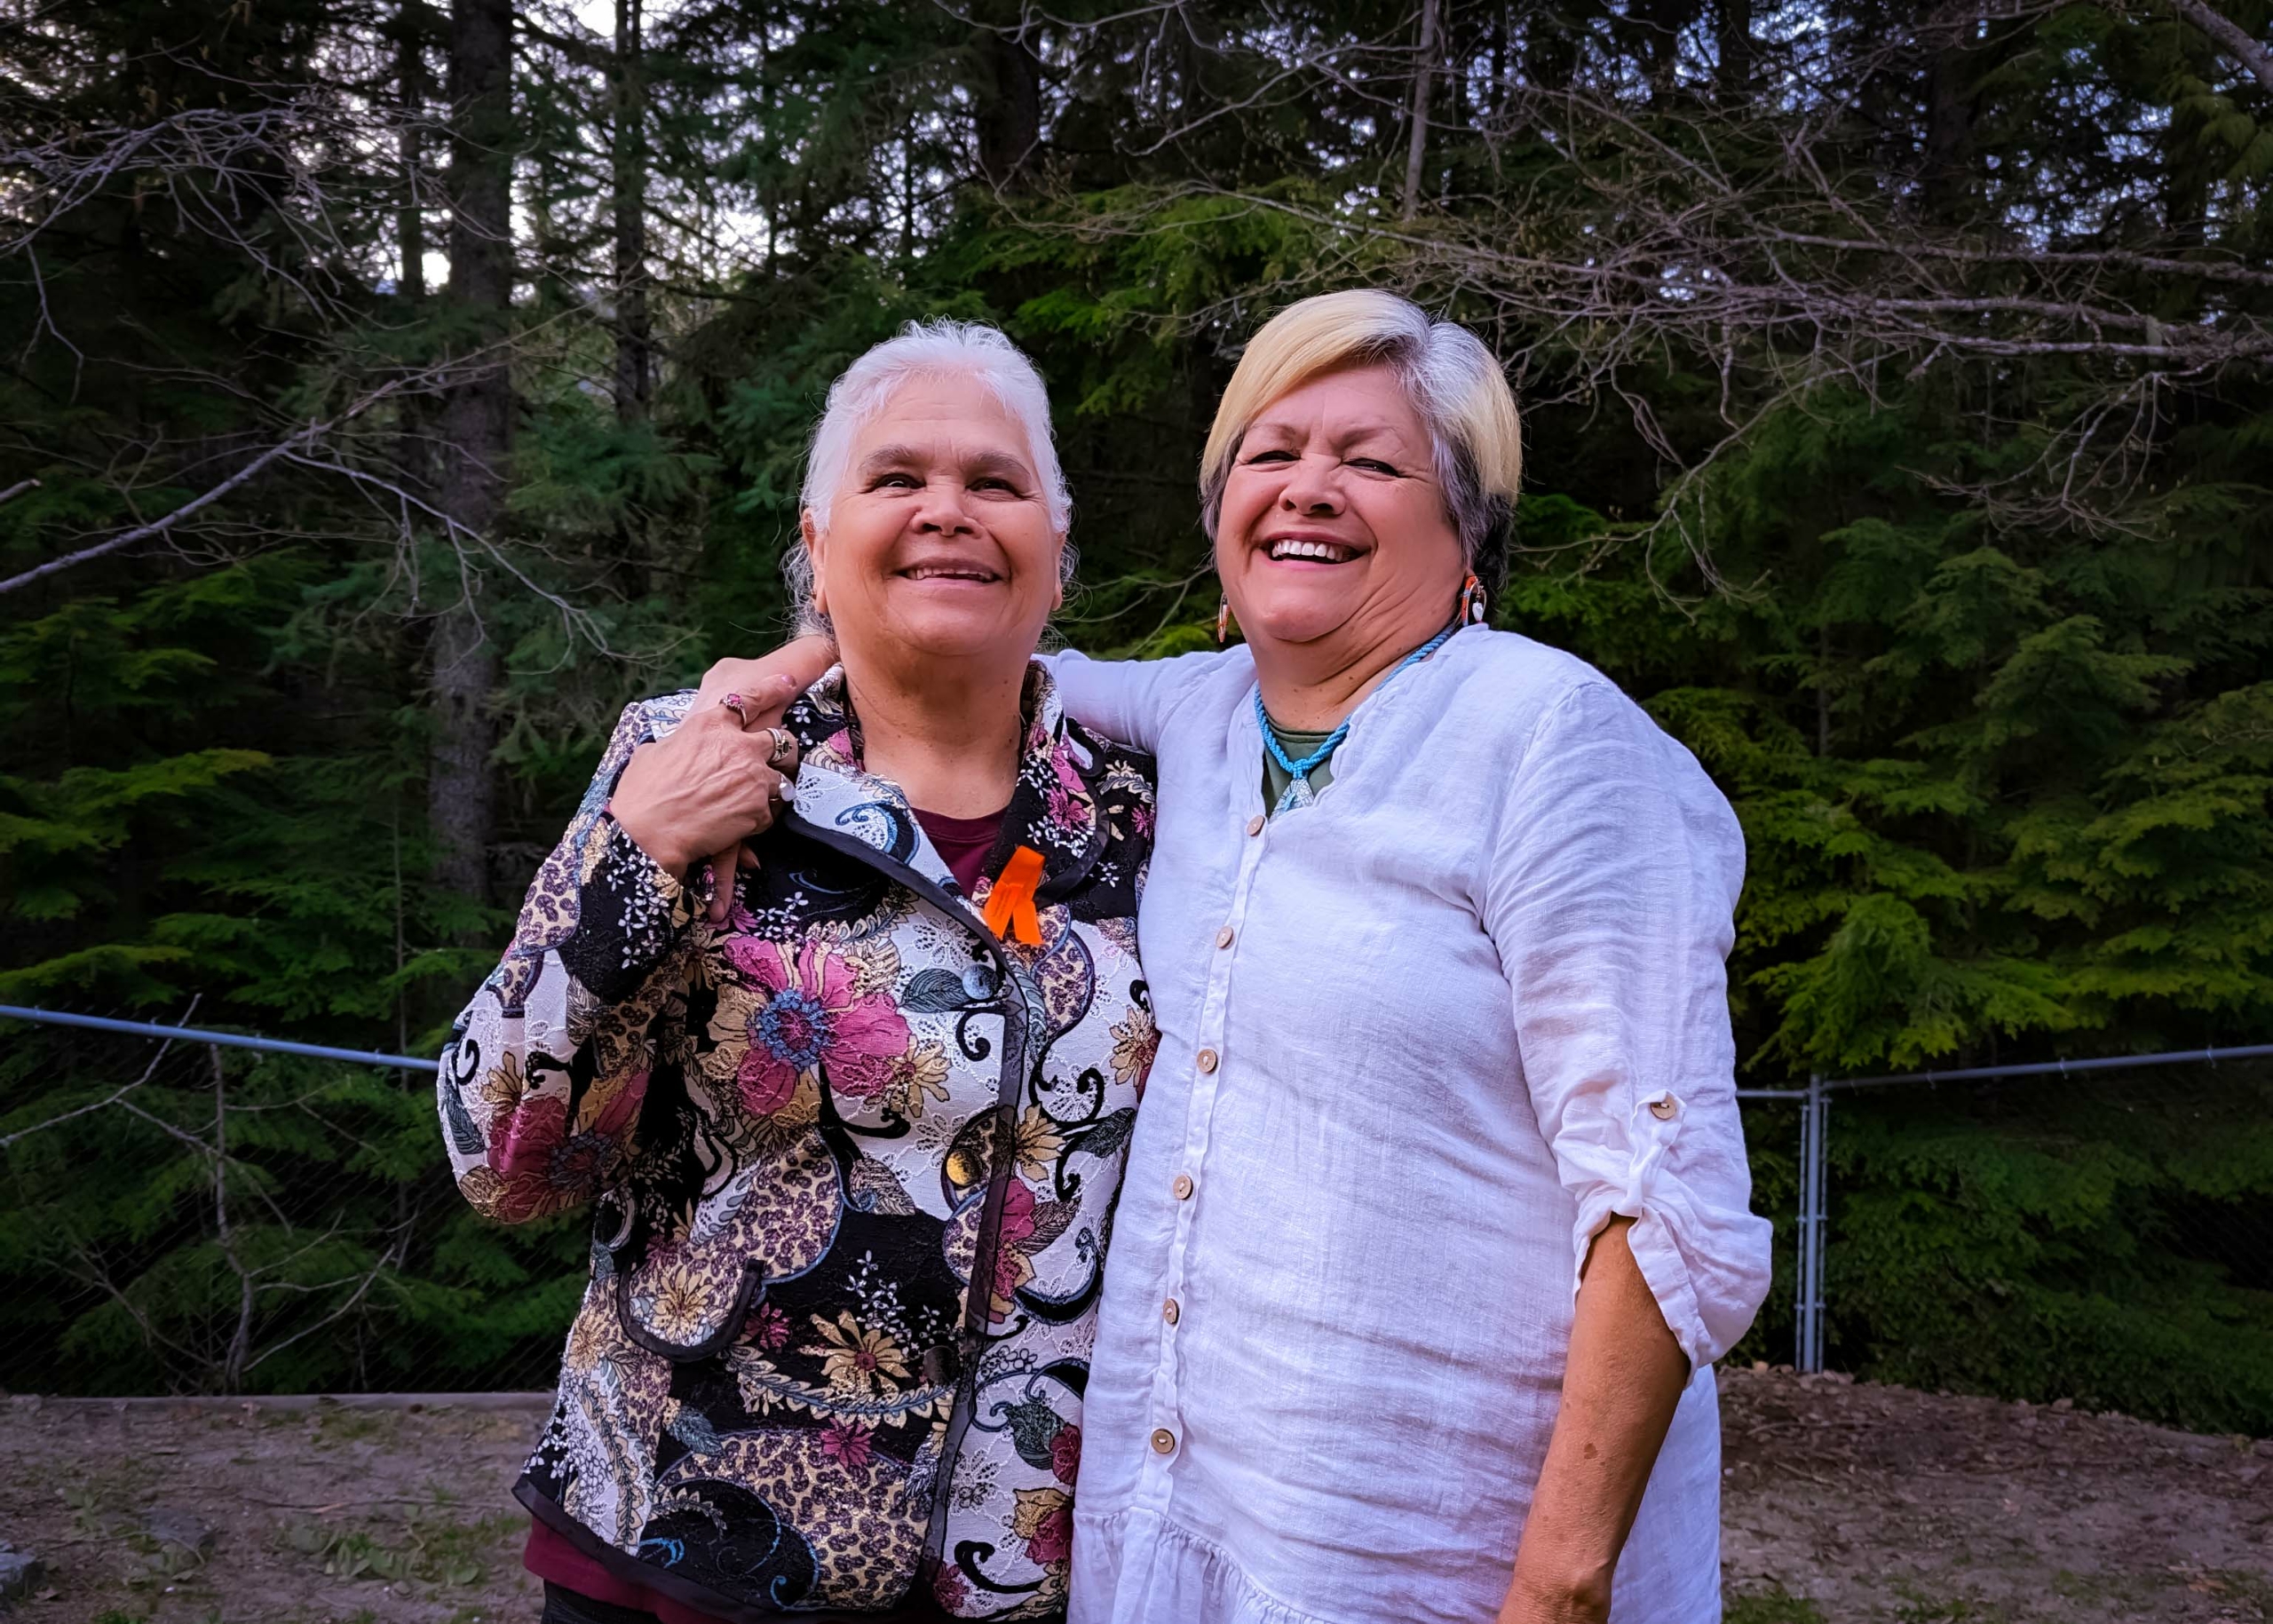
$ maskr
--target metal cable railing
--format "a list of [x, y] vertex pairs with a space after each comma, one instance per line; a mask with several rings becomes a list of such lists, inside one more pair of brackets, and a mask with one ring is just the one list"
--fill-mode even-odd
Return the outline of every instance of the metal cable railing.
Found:
[[182, 1041], [223, 1047], [432, 1073], [439, 1071], [438, 1060], [324, 1046], [205, 1029], [124, 1020], [0, 1003], [0, 1018], [127, 1035]]
[[[116, 1349], [149, 1390], [304, 1390], [299, 1383], [525, 1385], [545, 1378], [574, 1297], [574, 1236], [482, 1225], [455, 1199], [434, 1145], [432, 1097], [409, 1080], [438, 1072], [437, 1060], [189, 1026], [1, 1004], [0, 1018], [56, 1030], [59, 1049], [24, 1057], [15, 1112], [0, 1113], [0, 1155], [37, 1154], [16, 1165], [15, 1200], [45, 1207], [0, 1214], [0, 1220], [65, 1236], [51, 1248], [72, 1324], [39, 1380], [69, 1380], [73, 1349]], [[2273, 1109], [2273, 1043], [1810, 1080], [1803, 1089], [1738, 1089], [1742, 1102], [1799, 1107], [1796, 1161], [1768, 1143], [1754, 1150], [1756, 1198], [1794, 1234], [1778, 1262], [1778, 1293], [1790, 1289], [1796, 1368], [1884, 1365], [1918, 1379], [1963, 1367], [1964, 1327], [1917, 1302], [1969, 1291], [1964, 1258], [1930, 1259], [1905, 1299], [1889, 1237], [1923, 1204], [1952, 1209], [1978, 1198], [1968, 1166], [2095, 1158], [2130, 1168], [2138, 1226], [2175, 1278], [2224, 1282], [2205, 1323], [2249, 1322], [2273, 1240], [2273, 1188], [2249, 1168], [2201, 1174], [2206, 1158], [2241, 1156]], [[107, 1233], [84, 1220], [85, 1184], [109, 1176], [117, 1142], [94, 1126], [107, 1109], [130, 1114], [144, 1184], [187, 1192], [167, 1224], [154, 1222], [146, 1198]], [[63, 1036], [72, 1031], [162, 1044], [137, 1080], [123, 1082], [97, 1051]], [[2116, 1324], [2127, 1312], [2087, 1282], [2060, 1301], [2070, 1323]], [[2047, 1218], [2039, 1253], [2126, 1249], [2126, 1232], [2083, 1240]], [[2141, 1325], [2192, 1311], [2165, 1294], [2134, 1315]], [[2177, 1071], [2182, 1081], [2152, 1089], [2122, 1081], [2121, 1073]], [[1925, 1166], [1948, 1188], [1888, 1194]], [[1839, 1296], [1829, 1275], [1835, 1195], [1841, 1203]], [[1851, 1094], [1834, 1146], [1829, 1105], [1840, 1092]], [[2246, 1409], [2254, 1375], [2223, 1380]], [[2147, 1162], [2158, 1156], [2179, 1171], [2158, 1185]], [[138, 1339], [174, 1351], [128, 1359]], [[202, 1289], [215, 1302], [193, 1312], [178, 1304]], [[2081, 1368], [2075, 1359], [2030, 1359], [2034, 1367]], [[274, 1060], [223, 1062], [222, 1050]], [[410, 1359], [423, 1340], [445, 1351]], [[186, 1322], [151, 1323], [162, 1308]]]

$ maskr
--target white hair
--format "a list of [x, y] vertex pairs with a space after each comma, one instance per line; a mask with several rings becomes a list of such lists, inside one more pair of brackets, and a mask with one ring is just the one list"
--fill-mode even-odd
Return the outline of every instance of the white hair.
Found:
[[[848, 473], [853, 446], [863, 428], [881, 412], [901, 384], [916, 378], [963, 377], [984, 387], [1023, 428], [1051, 527], [1062, 538], [1070, 529], [1071, 501], [1054, 442], [1047, 390], [1032, 360], [999, 329], [979, 323], [942, 318], [907, 323], [896, 336], [870, 348], [833, 382], [812, 438], [800, 500], [817, 533], [827, 534], [830, 506]], [[788, 548], [782, 568], [803, 626], [812, 630], [827, 623], [812, 608], [813, 562], [801, 542]], [[1075, 552], [1069, 543], [1061, 551], [1061, 578], [1070, 583]]]

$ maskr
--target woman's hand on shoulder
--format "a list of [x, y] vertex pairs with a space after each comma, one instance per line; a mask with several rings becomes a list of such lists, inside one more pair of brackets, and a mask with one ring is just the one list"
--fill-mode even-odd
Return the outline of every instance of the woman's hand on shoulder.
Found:
[[772, 690], [771, 685], [785, 677], [794, 684], [788, 695], [790, 701], [811, 686], [836, 661], [837, 651], [833, 638], [807, 634], [793, 639], [763, 657], [753, 659], [731, 657], [720, 660], [705, 674], [697, 696], [696, 708], [715, 707], [726, 694], [738, 693], [750, 699]]
[[685, 721], [666, 738], [635, 750], [611, 798], [610, 812], [625, 833], [663, 867], [684, 879], [696, 865], [708, 861], [714, 882], [709, 916], [715, 923], [727, 915], [737, 870], [757, 862], [746, 843], [770, 828], [797, 764], [796, 745], [775, 732], [788, 706], [830, 662], [834, 648], [823, 639], [800, 639], [765, 659], [722, 661], [709, 672]]

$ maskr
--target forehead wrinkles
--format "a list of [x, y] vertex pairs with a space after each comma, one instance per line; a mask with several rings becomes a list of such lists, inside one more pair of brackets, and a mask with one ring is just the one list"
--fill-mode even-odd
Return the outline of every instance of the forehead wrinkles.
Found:
[[1243, 438], [1266, 435], [1279, 445], [1294, 440], [1322, 443], [1338, 449], [1366, 441], [1393, 441], [1407, 447], [1429, 442], [1429, 429], [1411, 396], [1399, 379], [1377, 366], [1344, 371], [1339, 369], [1315, 376], [1280, 394], [1260, 410]]
[[1039, 480], [1026, 424], [1013, 412], [981, 390], [975, 400], [961, 390], [949, 393], [945, 379], [908, 379], [860, 426], [853, 442], [850, 471], [858, 476], [886, 467], [944, 461], [970, 470], [984, 463], [1002, 471], [1017, 471], [1028, 483]]

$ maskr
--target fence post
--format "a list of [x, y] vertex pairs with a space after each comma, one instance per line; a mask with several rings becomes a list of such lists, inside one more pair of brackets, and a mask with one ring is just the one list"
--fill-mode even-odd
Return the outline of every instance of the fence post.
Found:
[[1802, 1132], [1795, 1368], [1802, 1373], [1816, 1373], [1823, 1369], [1824, 1250], [1826, 1217], [1827, 1113], [1830, 1098], [1820, 1073], [1811, 1073], [1802, 1113]]

